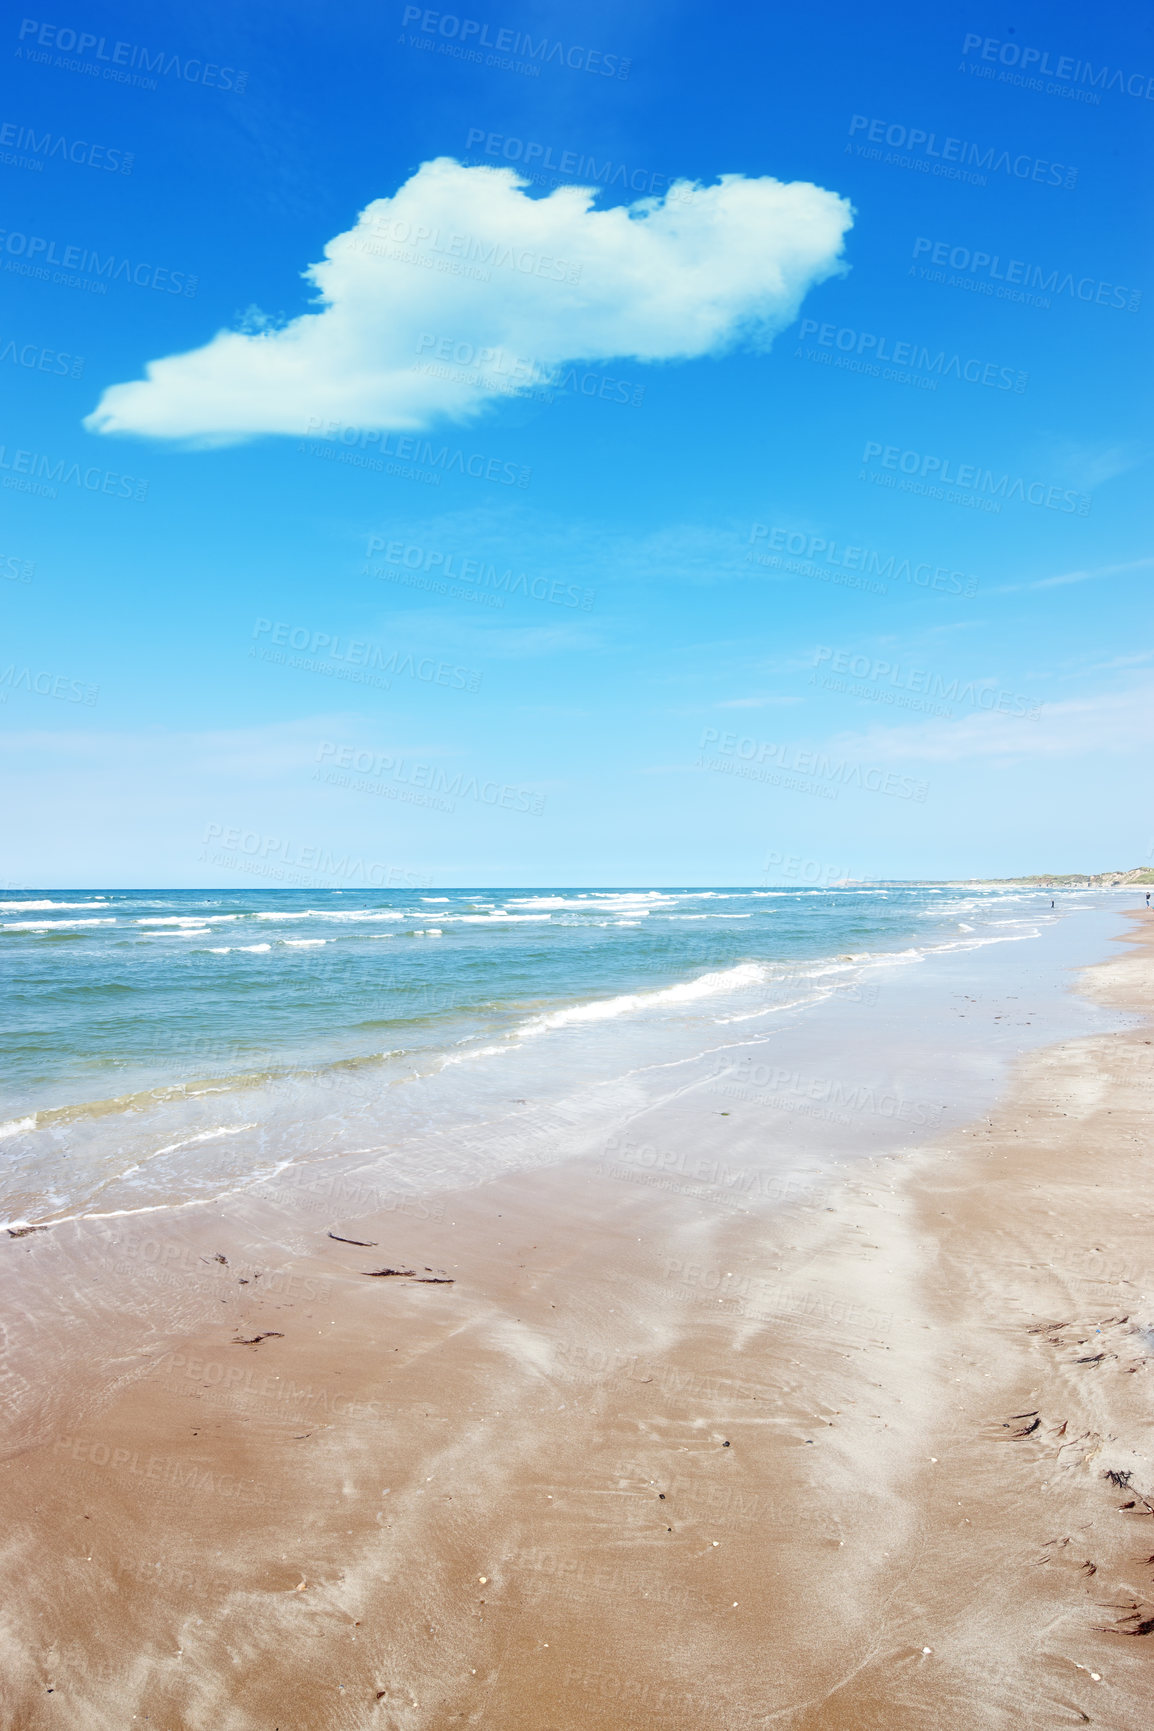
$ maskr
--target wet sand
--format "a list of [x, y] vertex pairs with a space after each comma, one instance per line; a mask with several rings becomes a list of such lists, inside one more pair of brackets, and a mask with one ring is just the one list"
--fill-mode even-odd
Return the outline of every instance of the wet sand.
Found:
[[[989, 1117], [919, 1146], [848, 1161], [822, 1188], [736, 1193], [712, 1161], [759, 1136], [761, 1103], [695, 1088], [652, 1130], [635, 1118], [610, 1154], [383, 1207], [325, 1191], [57, 1227], [0, 1244], [0, 1274], [10, 1338], [0, 1369], [8, 1442], [0, 1478], [0, 1718], [15, 1728], [254, 1731], [485, 1726], [507, 1731], [782, 1726], [792, 1731], [1093, 1725], [1137, 1731], [1154, 1717], [1154, 1322], [1150, 1174], [1152, 1029], [1141, 1026], [1043, 1048], [1019, 1059], [1010, 1089]], [[1154, 935], [1139, 914], [1127, 954], [1083, 976], [1087, 996], [1148, 1015], [1154, 1002]], [[666, 1156], [664, 1177], [635, 1153], [647, 1133]]]

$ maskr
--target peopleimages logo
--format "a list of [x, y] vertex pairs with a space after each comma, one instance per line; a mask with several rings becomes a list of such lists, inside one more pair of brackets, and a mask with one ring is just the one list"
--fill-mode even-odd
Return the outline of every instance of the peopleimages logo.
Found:
[[878, 701], [901, 703], [901, 694], [924, 696], [991, 712], [1036, 719], [1042, 706], [1039, 700], [1000, 689], [988, 681], [964, 681], [956, 677], [947, 681], [945, 675], [931, 669], [912, 667], [829, 646], [818, 646], [810, 684], [820, 683], [831, 689], [843, 690], [860, 696], [845, 680], [831, 681], [820, 671], [827, 665], [832, 673], [849, 676], [849, 680], [889, 685], [892, 692], [865, 693]]
[[[478, 779], [459, 770], [451, 774], [444, 767], [328, 741], [318, 748], [317, 763], [330, 765], [326, 769], [314, 771], [314, 779], [395, 798], [398, 793], [387, 783], [398, 782], [403, 790], [421, 796], [411, 803], [428, 803], [453, 813], [455, 799], [472, 799], [476, 803], [538, 815], [544, 810], [546, 796], [530, 789]], [[359, 772], [361, 779], [337, 773], [351, 769]]]
[[[466, 154], [483, 141], [483, 155], [510, 163], [516, 162], [532, 180], [548, 172], [588, 184], [596, 182], [608, 187], [617, 185], [640, 194], [667, 196], [674, 202], [687, 202], [692, 193], [686, 181], [676, 188], [677, 177], [625, 165], [606, 157], [599, 165], [594, 154], [549, 143], [544, 144], [475, 127], [468, 130], [465, 148]], [[560, 159], [554, 162], [554, 149]]]
[[11, 663], [5, 668], [0, 668], [0, 703], [6, 703], [8, 690], [25, 690], [30, 693], [60, 700], [92, 706], [98, 701], [100, 687], [43, 670], [34, 673], [30, 667], [26, 666], [18, 670], [15, 663]]
[[993, 470], [974, 463], [959, 463], [954, 459], [866, 441], [861, 460], [868, 466], [880, 459], [881, 469], [896, 472], [919, 483], [929, 483], [929, 488], [914, 486], [911, 490], [931, 490], [953, 485], [978, 497], [987, 496], [990, 509], [1000, 509], [1001, 502], [1015, 499], [1034, 506], [1082, 516], [1090, 514], [1091, 496], [1063, 486], [1004, 473], [996, 477]]
[[[868, 546], [842, 543], [814, 534], [808, 534], [781, 526], [771, 526], [753, 523], [749, 538], [751, 545], [765, 539], [771, 552], [769, 557], [755, 553], [747, 554], [747, 561], [780, 567], [780, 560], [772, 556], [782, 552], [807, 562], [822, 561], [841, 570], [861, 573], [894, 582], [910, 582], [919, 587], [971, 597], [977, 592], [977, 578], [946, 566], [902, 558], [892, 553], [884, 554]], [[888, 591], [879, 583], [878, 592], [884, 594]]]
[[199, 859], [279, 881], [294, 881], [293, 874], [308, 874], [309, 881], [298, 887], [321, 887], [314, 882], [317, 877], [355, 881], [365, 887], [380, 888], [430, 887], [431, 878], [386, 863], [369, 861], [347, 854], [336, 855], [323, 846], [310, 844], [303, 846], [292, 840], [211, 822], [206, 827], [203, 841], [205, 848], [219, 842], [225, 851], [211, 856], [201, 855]]
[[[1078, 277], [1071, 271], [1050, 270], [1020, 259], [1007, 258], [1004, 265], [1000, 254], [918, 236], [914, 242], [912, 256], [914, 260], [925, 258], [940, 272], [936, 280], [943, 280], [944, 268], [971, 276], [984, 292], [1003, 298], [1031, 301], [1042, 295], [1068, 294], [1072, 300], [1136, 313], [1141, 307], [1142, 291], [1087, 276]], [[916, 267], [911, 266], [908, 274], [916, 274]], [[1002, 285], [995, 291], [993, 283]]]
[[1019, 394], [1026, 390], [1029, 374], [994, 362], [962, 357], [958, 352], [950, 355], [944, 350], [933, 353], [929, 347], [908, 340], [896, 341], [890, 336], [804, 319], [799, 332], [801, 340], [816, 333], [817, 342], [825, 347], [899, 366], [911, 366], [926, 373]]
[[1091, 62], [1068, 56], [1056, 56], [1056, 65], [1050, 66], [1051, 51], [970, 33], [963, 38], [962, 59], [975, 55], [982, 61], [1018, 68], [1024, 73], [1034, 70], [1037, 74], [1103, 90], [1113, 90], [1137, 99], [1154, 100], [1154, 77], [1143, 73], [1128, 73], [1103, 63], [1096, 71]]
[[128, 175], [132, 173], [135, 158], [133, 153], [76, 139], [71, 142], [65, 137], [48, 131], [38, 134], [35, 128], [11, 122], [0, 123], [0, 145], [50, 160], [57, 158], [75, 164]]
[[491, 268], [505, 269], [546, 281], [574, 284], [580, 280], [583, 266], [548, 253], [483, 236], [411, 223], [403, 219], [377, 215], [372, 222], [373, 241], [357, 237], [345, 240], [342, 249], [401, 262], [489, 283]]
[[[105, 293], [107, 281], [124, 281], [130, 285], [193, 298], [199, 278], [141, 261], [134, 265], [131, 260], [110, 253], [101, 255], [94, 250], [16, 231], [0, 230], [0, 247], [10, 256], [5, 262], [5, 269], [44, 280], [72, 282], [60, 272], [73, 273], [77, 282], [90, 279], [97, 292]], [[62, 256], [57, 256], [58, 243], [64, 248]], [[51, 270], [48, 266], [56, 267], [55, 278]]]
[[0, 471], [5, 471], [3, 487], [51, 498], [57, 498], [57, 485], [72, 485], [82, 490], [143, 502], [147, 496], [149, 482], [131, 475], [94, 466], [83, 468], [76, 462], [62, 458], [56, 459], [44, 454], [0, 445]]
[[[417, 473], [428, 473], [439, 484], [441, 475], [456, 471], [462, 475], [504, 486], [528, 487], [533, 471], [524, 465], [476, 452], [467, 453], [461, 448], [452, 449], [414, 434], [399, 435], [373, 427], [364, 427], [313, 417], [308, 422], [307, 437], [350, 448], [344, 455], [359, 452], [358, 466], [383, 468], [383, 463], [374, 457], [373, 452], [425, 466]], [[313, 445], [314, 454], [323, 451], [325, 446]], [[307, 454], [310, 447], [303, 444], [297, 448]]]
[[0, 552], [0, 579], [29, 583], [34, 580], [36, 567], [34, 561], [28, 560], [18, 555], [11, 555]]
[[435, 358], [416, 362], [413, 369], [458, 382], [465, 382], [487, 391], [534, 397], [552, 403], [552, 392], [565, 392], [628, 406], [641, 406], [646, 387], [602, 373], [579, 369], [567, 363], [554, 363], [511, 354], [498, 346], [477, 345], [470, 341], [424, 332], [419, 334], [415, 353]]
[[536, 42], [528, 33], [506, 27], [497, 29], [495, 37], [490, 39], [488, 23], [439, 12], [414, 5], [406, 5], [402, 18], [402, 27], [417, 23], [422, 33], [476, 48], [485, 48], [501, 54], [512, 54], [528, 62], [537, 61], [547, 65], [555, 63], [569, 69], [622, 80], [628, 78], [632, 62], [620, 56], [575, 45], [569, 46], [543, 36]]
[[739, 1069], [732, 1068], [730, 1060], [720, 1060], [715, 1074], [720, 1078], [731, 1078], [769, 1090], [774, 1097], [785, 1093], [850, 1112], [865, 1113], [922, 1125], [938, 1125], [946, 1109], [944, 1104], [907, 1098], [893, 1093], [879, 1092], [871, 1085], [848, 1085], [838, 1078], [807, 1075], [798, 1070], [745, 1060]]
[[18, 344], [15, 339], [7, 339], [0, 350], [0, 362], [9, 361], [28, 370], [43, 372], [56, 376], [78, 378], [82, 376], [86, 359], [29, 342]]
[[[387, 542], [383, 536], [369, 535], [367, 545], [367, 558], [382, 551], [387, 562], [414, 572], [430, 574], [509, 595], [519, 595], [589, 612], [596, 597], [596, 592], [562, 580], [530, 575], [507, 568], [499, 574], [496, 566], [454, 551], [430, 549], [396, 540]], [[382, 571], [371, 573], [366, 566], [360, 574], [382, 576]]]
[[[36, 63], [51, 63], [49, 53], [33, 53], [32, 48], [59, 50], [55, 64], [69, 70], [85, 70], [115, 82], [135, 84], [156, 90], [155, 79], [136, 77], [134, 69], [239, 94], [244, 92], [248, 73], [197, 58], [184, 58], [161, 49], [152, 50], [130, 42], [116, 40], [110, 52], [106, 52], [108, 37], [24, 18], [18, 28], [18, 41], [29, 45], [16, 50], [17, 56]], [[59, 54], [85, 54], [91, 51], [99, 65], [62, 61]]]
[[[304, 663], [291, 661], [274, 651], [261, 658], [297, 665], [315, 671], [331, 663], [343, 663], [354, 669], [377, 669], [391, 676], [406, 676], [422, 682], [476, 693], [480, 688], [482, 675], [479, 671], [438, 661], [433, 656], [415, 660], [412, 652], [394, 648], [386, 654], [385, 646], [367, 640], [347, 639], [343, 648], [341, 636], [266, 618], [257, 618], [252, 633], [254, 640], [271, 633], [270, 644], [307, 652], [313, 660]], [[387, 680], [383, 688], [390, 689]]]
[[880, 149], [868, 149], [866, 144], [847, 145], [845, 150], [900, 166], [906, 166], [986, 185], [984, 177], [971, 171], [987, 171], [1050, 186], [1074, 189], [1079, 169], [1029, 155], [944, 135], [939, 144], [937, 133], [908, 125], [855, 114], [851, 118], [849, 133], [851, 140], [864, 131], [868, 146], [886, 145], [890, 149], [908, 152], [904, 157], [883, 156]]
[[[839, 866], [796, 855], [785, 855], [777, 850], [771, 850], [766, 859], [763, 882], [778, 882], [778, 878], [770, 879], [769, 874], [779, 869], [785, 878], [799, 881], [807, 886], [826, 887], [848, 883], [856, 876], [861, 877], [861, 873], [852, 873], [849, 866]], [[831, 988], [835, 993], [843, 995], [861, 991], [855, 986]]]
[[[775, 785], [792, 785], [787, 778], [784, 782], [780, 773], [764, 768], [768, 764], [777, 764], [780, 770], [811, 778], [815, 787], [823, 787], [823, 797], [836, 798], [840, 787], [859, 787], [863, 790], [924, 803], [928, 792], [928, 783], [885, 770], [880, 766], [829, 758], [821, 752], [786, 743], [763, 742], [707, 726], [698, 745], [701, 751], [712, 745], [722, 756], [708, 761], [700, 758], [695, 766]], [[802, 783], [796, 790], [808, 792], [813, 790]]]

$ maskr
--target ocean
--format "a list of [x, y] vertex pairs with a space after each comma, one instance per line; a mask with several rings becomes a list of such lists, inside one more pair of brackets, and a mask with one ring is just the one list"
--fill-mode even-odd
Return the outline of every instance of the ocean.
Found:
[[[994, 946], [1020, 966], [1054, 927], [1079, 916], [1100, 934], [1118, 895], [1063, 895], [1055, 916], [1047, 892], [1008, 887], [879, 884], [832, 888], [442, 891], [214, 890], [9, 892], [0, 903], [0, 952], [6, 1010], [0, 1045], [0, 1225], [202, 1204], [285, 1173], [356, 1159], [390, 1197], [487, 1176], [521, 1160], [593, 1148], [612, 1112], [620, 1116], [636, 1078], [696, 1066], [774, 1041], [782, 1050], [823, 1006], [867, 1031], [902, 978], [925, 963], [965, 962]], [[821, 1100], [822, 1067], [810, 1061], [801, 1097]]]

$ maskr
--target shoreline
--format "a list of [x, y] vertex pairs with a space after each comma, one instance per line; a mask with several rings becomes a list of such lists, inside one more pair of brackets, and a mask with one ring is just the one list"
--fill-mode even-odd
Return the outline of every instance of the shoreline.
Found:
[[[382, 1052], [305, 1055], [254, 1070], [250, 1051], [239, 1074], [213, 1073], [200, 1062], [185, 1076], [166, 1071], [137, 1091], [65, 1104], [27, 1101], [27, 1114], [0, 1125], [5, 1168], [0, 1227], [51, 1225], [191, 1204], [228, 1206], [239, 1192], [301, 1182], [314, 1165], [349, 1167], [389, 1171], [391, 1188], [411, 1193], [481, 1182], [506, 1171], [604, 1149], [627, 1119], [701, 1086], [733, 1094], [717, 1110], [745, 1126], [753, 1162], [779, 1161], [786, 1142], [803, 1165], [834, 1146], [817, 1127], [894, 1115], [904, 1135], [939, 1124], [948, 1099], [950, 1121], [987, 1105], [1008, 1060], [1025, 1047], [1102, 1025], [1089, 1006], [1066, 991], [1069, 970], [1103, 954], [1118, 923], [1114, 907], [1084, 898], [1058, 917], [1011, 902], [976, 915], [927, 907], [928, 930], [904, 913], [892, 933], [871, 909], [866, 947], [847, 929], [848, 954], [830, 931], [820, 953], [707, 968], [651, 990], [614, 990], [557, 1004], [526, 1004], [493, 1028], [466, 1027], [408, 1048], [400, 1023], [388, 1025]], [[294, 949], [286, 989], [311, 990]], [[417, 972], [457, 965], [426, 950]], [[874, 1142], [877, 1123], [854, 1138], [863, 1149]], [[808, 1135], [782, 1136], [787, 1121], [799, 1132], [809, 1118]], [[278, 961], [261, 994], [284, 977]], [[757, 1139], [759, 1115], [771, 1132]]]
[[[921, 1730], [931, 1717], [990, 1730], [1086, 1722], [1139, 1731], [1154, 1580], [1154, 1464], [1148, 1442], [1154, 1314], [1141, 1133], [1150, 1115], [1150, 1027], [1134, 1025], [1037, 1047], [1015, 1058], [1012, 1085], [983, 1118], [804, 1178], [783, 1170], [741, 1198], [672, 1170], [680, 1189], [612, 1177], [587, 1155], [421, 1198], [342, 1193], [284, 1200], [248, 1194], [156, 1222], [60, 1228], [7, 1241], [2, 1271], [12, 1332], [0, 1393], [20, 1423], [4, 1469], [6, 1719], [18, 1727], [119, 1728], [135, 1713], [201, 1731], [365, 1725], [436, 1731], [449, 1724], [553, 1728], [783, 1725], [793, 1731]], [[1079, 992], [1098, 1007], [1149, 1014], [1154, 1003], [1154, 935], [1134, 912], [1124, 953], [1085, 971]], [[688, 1094], [648, 1141], [693, 1159], [730, 1104]]]

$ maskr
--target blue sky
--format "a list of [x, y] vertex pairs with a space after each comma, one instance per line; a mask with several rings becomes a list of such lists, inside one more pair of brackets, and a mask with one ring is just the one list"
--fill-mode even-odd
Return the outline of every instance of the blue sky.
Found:
[[535, 6], [471, 3], [462, 13], [350, 3], [334, 18], [313, 5], [93, 6], [4, 25], [0, 606], [6, 886], [243, 884], [305, 881], [321, 850], [436, 884], [756, 883], [767, 877], [999, 875], [1149, 864], [1149, 430], [1151, 267], [1144, 209], [1154, 117], [1154, 31], [1140, 8], [897, 6], [881, 20], [857, 7]]

